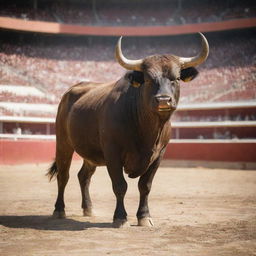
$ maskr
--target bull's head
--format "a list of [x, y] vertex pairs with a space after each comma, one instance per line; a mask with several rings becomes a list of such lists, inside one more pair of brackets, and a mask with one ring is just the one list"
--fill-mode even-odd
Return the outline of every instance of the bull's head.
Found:
[[161, 115], [171, 114], [175, 110], [178, 103], [180, 91], [180, 85], [179, 87], [180, 80], [187, 82], [197, 77], [198, 71], [194, 68], [206, 60], [209, 53], [209, 47], [206, 38], [200, 33], [202, 41], [202, 47], [201, 51], [197, 56], [191, 57], [180, 57], [173, 55], [156, 55], [137, 60], [129, 60], [122, 54], [121, 45], [121, 41], [122, 37], [120, 37], [116, 47], [116, 58], [120, 65], [129, 70], [135, 71], [131, 78], [131, 84], [136, 87], [143, 86], [143, 93], [150, 102], [149, 102], [154, 111]]

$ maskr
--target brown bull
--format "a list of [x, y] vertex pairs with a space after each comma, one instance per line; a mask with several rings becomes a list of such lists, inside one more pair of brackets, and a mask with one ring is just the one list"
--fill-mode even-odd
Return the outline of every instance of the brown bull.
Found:
[[129, 70], [121, 79], [114, 83], [106, 83], [102, 84], [83, 82], [73, 86], [63, 96], [59, 106], [56, 121], [56, 159], [48, 173], [50, 179], [57, 174], [58, 188], [58, 197], [55, 205], [54, 216], [59, 217], [65, 217], [63, 196], [65, 188], [69, 178], [69, 170], [74, 150], [85, 160], [78, 174], [82, 196], [82, 206], [84, 215], [89, 217], [92, 213], [92, 205], [89, 193], [90, 180], [97, 166], [106, 165], [116, 198], [116, 208], [114, 213], [113, 222], [114, 227], [121, 227], [127, 224], [127, 215], [124, 205], [124, 198], [127, 188], [127, 184], [124, 178], [123, 171], [131, 178], [140, 177], [138, 184], [140, 195], [140, 200], [137, 213], [138, 225], [145, 226], [153, 226], [148, 207], [148, 197], [153, 179], [171, 135], [170, 116], [177, 107], [180, 91], [179, 80], [190, 81], [199, 73], [194, 67], [204, 62], [208, 55], [209, 49], [207, 41], [204, 36], [200, 34], [202, 41], [202, 50], [197, 56], [189, 58], [178, 57], [173, 55], [158, 55], [150, 56], [140, 60], [129, 60], [123, 56], [121, 49], [121, 37], [116, 47], [116, 58], [120, 65]]

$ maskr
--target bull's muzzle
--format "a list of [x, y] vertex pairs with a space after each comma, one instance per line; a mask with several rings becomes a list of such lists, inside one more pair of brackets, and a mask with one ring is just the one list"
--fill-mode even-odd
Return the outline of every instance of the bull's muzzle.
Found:
[[177, 106], [175, 99], [171, 96], [167, 95], [156, 95], [155, 98], [157, 102], [158, 106], [158, 111], [162, 112], [163, 111], [168, 111], [175, 110]]

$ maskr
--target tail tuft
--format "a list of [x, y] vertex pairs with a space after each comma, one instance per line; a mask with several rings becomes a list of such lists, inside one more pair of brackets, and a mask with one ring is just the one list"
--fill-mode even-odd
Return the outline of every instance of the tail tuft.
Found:
[[50, 181], [55, 177], [57, 176], [58, 171], [56, 161], [54, 161], [51, 166], [48, 170], [47, 174], [45, 175], [49, 177], [49, 181]]

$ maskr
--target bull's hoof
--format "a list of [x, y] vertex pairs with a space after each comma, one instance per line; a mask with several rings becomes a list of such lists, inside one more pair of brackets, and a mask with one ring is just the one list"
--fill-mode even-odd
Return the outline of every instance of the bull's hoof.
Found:
[[149, 217], [143, 217], [145, 218], [138, 219], [138, 226], [151, 227], [155, 226], [154, 225], [154, 224], [151, 218]]
[[130, 225], [128, 221], [126, 220], [128, 219], [115, 219], [113, 222], [112, 226], [115, 228], [121, 228], [130, 227]]
[[52, 217], [57, 219], [61, 219], [66, 218], [66, 216], [65, 211], [56, 211], [56, 209], [53, 213]]
[[83, 216], [90, 217], [96, 216], [95, 215], [92, 209], [83, 209]]

